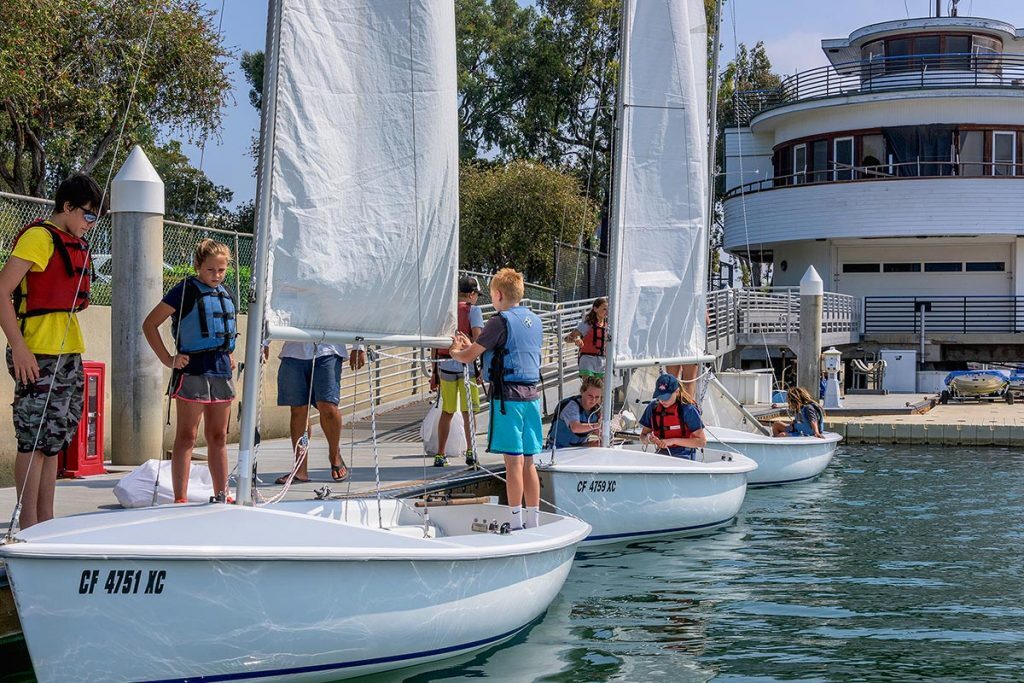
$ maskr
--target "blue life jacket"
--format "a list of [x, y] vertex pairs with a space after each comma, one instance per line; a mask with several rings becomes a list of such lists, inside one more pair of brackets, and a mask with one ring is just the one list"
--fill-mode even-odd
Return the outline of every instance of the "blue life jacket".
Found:
[[594, 424], [599, 421], [601, 413], [600, 404], [590, 413], [584, 410], [580, 396], [571, 396], [560, 401], [555, 410], [552, 425], [547, 437], [544, 447], [547, 449], [551, 448], [553, 443], [559, 447], [566, 447], [583, 445], [589, 441], [589, 434], [576, 434], [561, 418], [563, 410], [572, 402], [576, 403], [579, 409], [580, 421], [589, 424]]
[[814, 436], [814, 430], [811, 422], [817, 423], [819, 432], [824, 433], [824, 417], [822, 409], [816, 404], [811, 403], [804, 406], [799, 409], [796, 414], [790, 432], [802, 436]]
[[234, 350], [237, 333], [236, 324], [236, 306], [229, 292], [221, 284], [214, 288], [206, 285], [193, 276], [186, 280], [183, 287], [181, 308], [171, 328], [176, 342], [178, 352], [188, 354], [209, 351], [230, 352]]
[[483, 358], [483, 370], [484, 380], [501, 384], [523, 384], [534, 385], [540, 382], [540, 368], [543, 331], [541, 319], [527, 307], [517, 306], [499, 314], [505, 323], [507, 334], [506, 342], [502, 347], [485, 351]]

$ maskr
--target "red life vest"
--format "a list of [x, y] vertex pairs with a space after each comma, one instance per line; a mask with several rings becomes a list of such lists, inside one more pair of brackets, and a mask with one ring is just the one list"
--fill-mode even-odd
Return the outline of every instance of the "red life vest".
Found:
[[[470, 325], [470, 310], [473, 305], [468, 302], [458, 302], [457, 319], [457, 329], [468, 338], [472, 339], [472, 329]], [[448, 349], [437, 349], [437, 356], [446, 358], [450, 356]]]
[[54, 245], [54, 252], [43, 271], [29, 271], [25, 277], [25, 293], [21, 287], [15, 290], [14, 303], [19, 318], [23, 323], [26, 318], [56, 312], [78, 312], [88, 307], [91, 287], [91, 262], [89, 246], [87, 241], [57, 228], [41, 219], [28, 224], [18, 233], [14, 243], [30, 228], [41, 227], [50, 232]]
[[662, 403], [658, 402], [652, 411], [651, 424], [652, 433], [659, 439], [680, 438], [690, 438], [693, 434], [686, 424], [684, 418], [685, 405], [678, 401], [672, 406], [665, 407]]
[[583, 345], [579, 351], [579, 355], [600, 356], [604, 355], [607, 324], [592, 324], [589, 332], [582, 337]]

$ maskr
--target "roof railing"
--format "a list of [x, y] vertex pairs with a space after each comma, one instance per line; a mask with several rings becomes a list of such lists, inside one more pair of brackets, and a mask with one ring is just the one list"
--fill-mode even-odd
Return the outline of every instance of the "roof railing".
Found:
[[842, 96], [904, 90], [967, 88], [1000, 88], [1024, 90], [1024, 55], [977, 53], [947, 53], [884, 57], [820, 67], [785, 77], [777, 88], [737, 92], [735, 105], [737, 124], [746, 125], [757, 115], [774, 108], [798, 102]]

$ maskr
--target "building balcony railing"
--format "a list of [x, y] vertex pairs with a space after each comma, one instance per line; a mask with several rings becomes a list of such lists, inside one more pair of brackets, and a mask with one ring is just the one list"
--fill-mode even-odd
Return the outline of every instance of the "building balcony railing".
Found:
[[730, 189], [723, 199], [779, 188], [854, 182], [873, 182], [889, 180], [941, 178], [978, 178], [987, 177], [1024, 179], [1024, 163], [990, 162], [940, 161], [917, 159], [909, 162], [865, 166], [831, 163], [827, 169], [813, 170], [809, 169], [801, 172], [754, 181]]
[[744, 126], [760, 113], [778, 107], [798, 102], [853, 95], [906, 90], [965, 88], [1005, 88], [1024, 92], [1024, 55], [948, 53], [890, 57], [826, 66], [798, 73], [783, 79], [777, 88], [737, 92], [735, 104], [737, 123]]
[[972, 296], [872, 296], [864, 298], [864, 334], [897, 333], [921, 334], [923, 324], [926, 335], [942, 333], [987, 335], [1024, 332], [1024, 297], [995, 295], [989, 296], [976, 295]]

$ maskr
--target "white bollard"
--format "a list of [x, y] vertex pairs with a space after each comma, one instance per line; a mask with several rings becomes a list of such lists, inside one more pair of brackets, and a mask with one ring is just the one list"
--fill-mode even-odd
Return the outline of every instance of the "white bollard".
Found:
[[816, 401], [819, 397], [823, 302], [823, 282], [814, 267], [810, 265], [800, 282], [800, 313], [797, 385], [807, 390]]
[[163, 366], [147, 344], [142, 331], [142, 321], [163, 296], [163, 244], [164, 184], [141, 148], [136, 145], [113, 180], [111, 190], [112, 235], [111, 388], [111, 443], [112, 463], [119, 465], [137, 465], [149, 459], [162, 457], [163, 433], [161, 408], [166, 390]]

